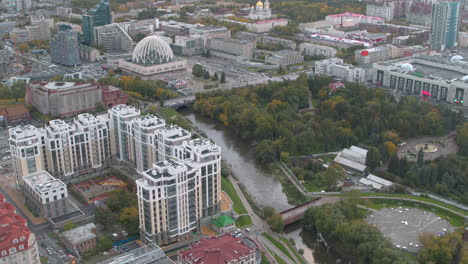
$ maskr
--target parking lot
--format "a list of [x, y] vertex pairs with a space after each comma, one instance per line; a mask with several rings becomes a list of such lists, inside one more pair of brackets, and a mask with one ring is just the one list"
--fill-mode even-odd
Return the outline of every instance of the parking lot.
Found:
[[391, 208], [384, 208], [371, 214], [366, 218], [366, 222], [375, 226], [398, 248], [412, 252], [418, 251], [421, 247], [419, 240], [419, 236], [424, 233], [432, 233], [438, 235], [443, 235], [450, 232], [453, 232], [453, 227], [445, 220], [432, 213], [415, 208], [395, 207]]

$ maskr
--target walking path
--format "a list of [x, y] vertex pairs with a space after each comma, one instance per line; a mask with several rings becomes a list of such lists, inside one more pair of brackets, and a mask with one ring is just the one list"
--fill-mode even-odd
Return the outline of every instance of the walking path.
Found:
[[462, 217], [468, 218], [466, 217], [468, 216], [462, 213], [448, 208], [437, 204], [425, 201], [414, 199], [402, 197], [398, 197], [372, 196], [363, 196], [359, 198], [366, 199], [384, 199], [399, 200], [410, 201], [414, 202], [421, 203], [433, 206], [449, 211]]
[[267, 239], [262, 236], [259, 236], [259, 238], [263, 245], [272, 251], [277, 255], [284, 261], [289, 264], [297, 264], [294, 262], [280, 250], [272, 243]]

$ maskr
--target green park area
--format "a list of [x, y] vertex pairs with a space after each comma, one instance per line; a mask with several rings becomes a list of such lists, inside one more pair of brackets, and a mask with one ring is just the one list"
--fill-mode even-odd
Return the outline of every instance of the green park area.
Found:
[[236, 213], [243, 216], [239, 217], [236, 222], [236, 226], [240, 228], [245, 227], [252, 225], [252, 221], [245, 207], [235, 189], [233, 185], [229, 179], [225, 177], [221, 177], [221, 180], [222, 190], [227, 193], [233, 203], [233, 208]]

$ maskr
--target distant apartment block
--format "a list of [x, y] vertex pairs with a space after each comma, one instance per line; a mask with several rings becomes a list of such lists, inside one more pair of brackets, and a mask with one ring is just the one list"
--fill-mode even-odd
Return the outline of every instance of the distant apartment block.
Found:
[[315, 62], [315, 71], [313, 71], [317, 74], [330, 75], [332, 74], [332, 66], [336, 64], [343, 63], [344, 61], [340, 58], [338, 58], [334, 57], [336, 58], [331, 58], [318, 61]]
[[391, 58], [391, 45], [382, 45], [384, 46], [380, 46], [367, 49], [360, 50], [356, 50], [354, 56], [354, 58], [357, 64], [360, 65], [370, 64], [375, 62], [387, 60], [387, 59]]
[[304, 57], [301, 53], [301, 52], [290, 50], [282, 50], [280, 51], [274, 52], [272, 55], [265, 58], [265, 62], [268, 64], [279, 65], [284, 66], [291, 65], [303, 62], [304, 61]]
[[366, 8], [366, 14], [367, 16], [371, 16], [383, 18], [386, 20], [384, 21], [389, 21], [393, 20], [394, 16], [394, 10], [393, 6], [380, 5], [368, 4]]
[[95, 43], [103, 47], [107, 52], [118, 51], [130, 52], [133, 48], [133, 40], [123, 28], [117, 23], [105, 25], [102, 26], [94, 27], [94, 43]]
[[50, 42], [51, 52], [51, 56], [52, 62], [65, 66], [73, 67], [81, 64], [80, 60], [79, 51], [79, 43], [78, 38], [79, 32], [72, 30], [63, 30], [65, 31], [60, 31], [55, 35], [53, 37]]
[[457, 41], [458, 37], [460, 18], [460, 2], [437, 2], [439, 3], [433, 4], [432, 11], [431, 32], [430, 36], [430, 40], [431, 48], [436, 50], [443, 51], [446, 49], [455, 47], [459, 44]]
[[309, 43], [302, 43], [299, 45], [299, 49], [304, 55], [313, 56], [322, 56], [328, 58], [335, 57], [337, 53], [337, 49], [332, 47], [315, 44]]
[[207, 48], [211, 53], [214, 56], [223, 58], [228, 59], [236, 60], [241, 59], [250, 59], [253, 54], [253, 50], [255, 47], [255, 42], [245, 40], [229, 39], [212, 39], [207, 39]]

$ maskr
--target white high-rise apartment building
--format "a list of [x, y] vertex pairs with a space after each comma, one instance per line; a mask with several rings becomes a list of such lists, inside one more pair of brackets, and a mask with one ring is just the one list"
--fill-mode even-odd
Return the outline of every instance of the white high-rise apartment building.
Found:
[[21, 183], [22, 177], [45, 170], [56, 177], [61, 178], [65, 178], [100, 170], [106, 167], [110, 161], [110, 147], [108, 119], [106, 115], [95, 116], [88, 114], [80, 114], [70, 125], [62, 120], [53, 120], [44, 128], [36, 128], [32, 126], [28, 126], [11, 128], [9, 132], [9, 137], [11, 154], [15, 162], [16, 168], [17, 180]]
[[134, 163], [135, 168], [138, 173], [141, 173], [152, 167], [152, 165], [157, 159], [157, 152], [155, 151], [156, 139], [156, 131], [165, 127], [165, 121], [159, 118], [152, 115], [148, 115], [134, 118], [131, 123], [131, 127], [133, 140], [131, 142], [131, 146], [132, 160]]
[[31, 174], [40, 172], [45, 170], [44, 160], [46, 156], [44, 145], [44, 140], [45, 132], [43, 128], [37, 128], [30, 125], [20, 127], [20, 126], [9, 129], [9, 136], [10, 150], [16, 169], [16, 175], [18, 184], [22, 181], [22, 177]]
[[136, 181], [138, 192], [137, 192], [139, 208], [141, 236], [148, 242], [154, 242], [160, 244], [165, 244], [176, 241], [187, 236], [191, 232], [198, 229], [202, 218], [212, 216], [219, 212], [221, 187], [220, 183], [221, 177], [221, 149], [206, 139], [195, 139], [188, 141], [183, 141], [181, 145], [175, 147], [177, 155], [181, 154], [179, 159], [170, 159], [154, 163], [153, 168], [143, 172], [143, 178]]
[[140, 111], [132, 106], [122, 105], [118, 105], [113, 107], [108, 111], [109, 117], [109, 125], [111, 137], [111, 142], [112, 158], [113, 158], [121, 162], [130, 162], [129, 146], [131, 139], [131, 121], [135, 118], [140, 117]]
[[135, 168], [142, 178], [136, 181], [140, 221], [141, 234], [145, 241], [166, 244], [183, 238], [200, 228], [200, 219], [216, 215], [220, 211], [221, 191], [221, 148], [208, 140], [201, 138], [193, 139], [189, 131], [174, 125], [166, 126], [165, 121], [152, 115], [141, 116], [140, 111], [132, 106], [118, 105], [108, 110], [108, 115], [95, 116], [88, 114], [81, 114], [71, 123], [67, 123], [62, 120], [52, 120], [43, 130], [31, 126], [10, 128], [10, 137], [11, 151], [16, 163], [18, 179], [45, 171], [58, 178], [67, 178], [103, 169], [112, 161]]

